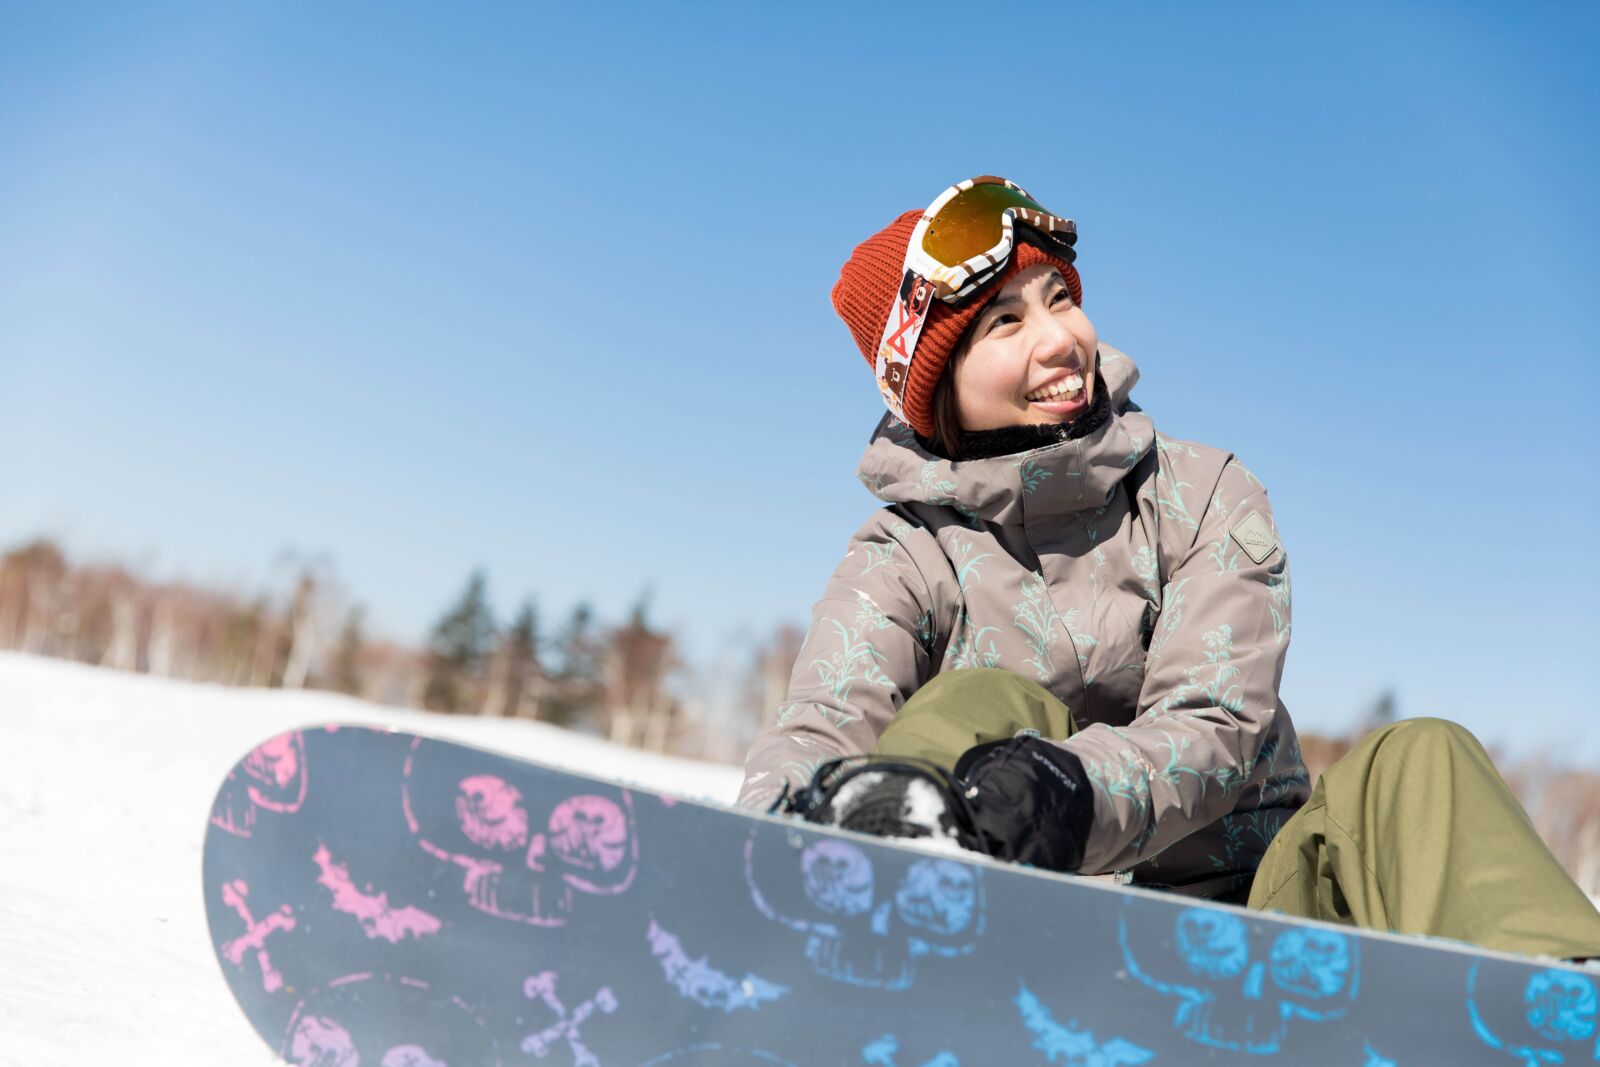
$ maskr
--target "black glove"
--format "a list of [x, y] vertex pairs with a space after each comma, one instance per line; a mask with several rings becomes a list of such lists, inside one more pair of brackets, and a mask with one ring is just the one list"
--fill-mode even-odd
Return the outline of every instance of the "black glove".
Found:
[[957, 763], [954, 774], [968, 785], [965, 794], [976, 829], [982, 833], [988, 853], [997, 858], [1067, 873], [1076, 872], [1082, 863], [1084, 846], [1093, 819], [1092, 787], [1080, 760], [1067, 750], [1032, 735], [1024, 736], [982, 744], [969, 749]]

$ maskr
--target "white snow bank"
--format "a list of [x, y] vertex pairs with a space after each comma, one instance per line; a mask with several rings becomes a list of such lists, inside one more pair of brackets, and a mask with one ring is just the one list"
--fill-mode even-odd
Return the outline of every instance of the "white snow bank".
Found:
[[201, 851], [213, 793], [227, 771], [253, 744], [291, 727], [329, 721], [394, 725], [675, 793], [732, 803], [740, 781], [739, 769], [641, 753], [540, 724], [401, 711], [325, 693], [233, 689], [172, 681], [0, 652], [0, 1064], [276, 1064], [234, 1005], [209, 943], [201, 893]]

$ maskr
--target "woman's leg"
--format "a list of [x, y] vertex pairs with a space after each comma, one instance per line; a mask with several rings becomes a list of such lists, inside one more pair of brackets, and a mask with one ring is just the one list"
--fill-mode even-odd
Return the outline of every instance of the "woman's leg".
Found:
[[1250, 892], [1249, 907], [1378, 929], [1451, 938], [1498, 950], [1572, 958], [1600, 955], [1600, 913], [1553, 856], [1475, 738], [1458, 725], [1437, 719], [1410, 719], [1368, 735], [1321, 776], [1307, 805], [1285, 824], [1264, 855]]
[[1046, 739], [1060, 740], [1076, 732], [1071, 712], [1061, 701], [1037, 683], [999, 668], [974, 668], [939, 672], [907, 700], [880, 738], [872, 756], [876, 758], [919, 758], [952, 769], [961, 755], [977, 744], [1010, 738], [1025, 730], [1033, 730]]

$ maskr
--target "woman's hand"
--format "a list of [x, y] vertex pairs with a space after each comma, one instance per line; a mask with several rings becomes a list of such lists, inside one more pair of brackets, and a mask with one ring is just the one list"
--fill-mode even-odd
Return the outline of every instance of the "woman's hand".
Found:
[[1093, 798], [1089, 779], [1077, 757], [1061, 747], [1037, 737], [1026, 735], [979, 745], [967, 751], [958, 762], [954, 773], [967, 784], [966, 798], [971, 807], [976, 830], [982, 835], [983, 849], [996, 858], [1067, 873], [1075, 873], [1082, 863], [1085, 841], [1093, 819]]

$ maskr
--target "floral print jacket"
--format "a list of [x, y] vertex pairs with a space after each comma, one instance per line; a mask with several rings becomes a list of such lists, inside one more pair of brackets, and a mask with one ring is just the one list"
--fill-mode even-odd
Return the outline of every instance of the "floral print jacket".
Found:
[[1111, 420], [1085, 437], [1018, 454], [952, 463], [924, 451], [905, 425], [886, 414], [863, 456], [857, 476], [885, 505], [856, 533], [815, 610], [786, 695], [750, 749], [740, 804], [766, 808], [787, 782], [804, 782], [826, 758], [867, 753], [905, 700], [939, 670], [998, 667], [1037, 680], [1069, 706], [1080, 732], [1058, 742], [1078, 756], [1095, 786], [1095, 812], [1081, 873], [1117, 872], [1124, 881], [1216, 897], [1241, 894], [1275, 832], [1310, 794], [1293, 724], [1277, 694], [1290, 635], [1290, 575], [1263, 486], [1228, 452], [1163, 437], [1129, 395], [1139, 373], [1129, 357], [1102, 343], [1099, 387], [1111, 391]]

